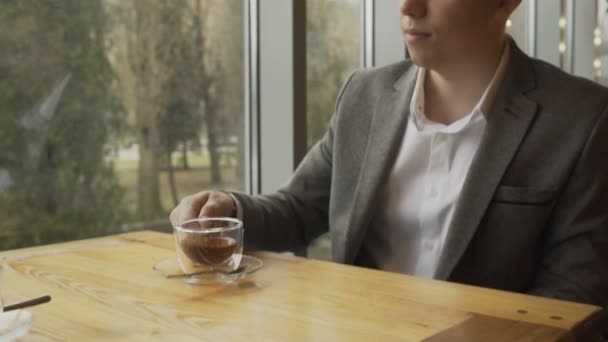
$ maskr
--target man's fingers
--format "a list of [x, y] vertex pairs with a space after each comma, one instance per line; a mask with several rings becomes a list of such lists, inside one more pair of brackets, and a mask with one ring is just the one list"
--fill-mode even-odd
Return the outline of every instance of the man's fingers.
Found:
[[204, 191], [184, 198], [177, 207], [172, 210], [169, 217], [173, 227], [188, 220], [203, 216], [210, 217], [223, 217], [228, 216], [232, 213], [233, 207], [232, 197], [226, 193], [222, 192], [210, 192]]
[[201, 209], [207, 202], [210, 196], [209, 192], [204, 191], [187, 197], [183, 198], [180, 203], [177, 207], [173, 209], [169, 217], [173, 227], [187, 220], [197, 218], [199, 213]]
[[205, 216], [208, 217], [224, 217], [229, 216], [232, 212], [233, 207], [232, 198], [227, 194], [223, 192], [214, 192], [210, 194], [208, 199], [205, 205], [200, 209], [199, 217]]

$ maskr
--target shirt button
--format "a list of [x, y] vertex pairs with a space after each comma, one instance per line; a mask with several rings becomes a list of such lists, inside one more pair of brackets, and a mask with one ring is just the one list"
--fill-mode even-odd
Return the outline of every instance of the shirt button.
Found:
[[429, 194], [430, 197], [433, 198], [437, 198], [439, 194], [438, 193], [436, 190], [431, 190]]

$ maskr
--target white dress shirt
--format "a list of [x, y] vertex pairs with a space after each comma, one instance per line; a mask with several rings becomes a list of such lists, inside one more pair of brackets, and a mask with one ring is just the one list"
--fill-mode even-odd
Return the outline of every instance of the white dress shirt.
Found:
[[495, 74], [471, 113], [448, 125], [444, 125], [430, 120], [424, 115], [424, 84], [426, 73], [425, 69], [420, 68], [410, 106], [410, 114], [402, 144], [389, 177], [381, 190], [379, 211], [373, 221], [365, 244], [367, 250], [380, 269], [430, 278], [434, 277], [456, 204], [465, 179], [486, 127], [486, 117], [493, 102], [497, 91], [503, 79], [509, 55], [509, 48], [507, 43]]

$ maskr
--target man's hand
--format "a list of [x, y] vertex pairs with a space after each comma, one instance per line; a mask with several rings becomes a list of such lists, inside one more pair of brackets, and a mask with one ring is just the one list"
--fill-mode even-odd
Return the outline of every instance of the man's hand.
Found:
[[205, 216], [208, 217], [228, 217], [233, 214], [234, 204], [232, 197], [225, 192], [211, 191], [203, 191], [183, 198], [178, 206], [172, 210], [169, 218], [173, 226], [175, 226], [187, 220]]

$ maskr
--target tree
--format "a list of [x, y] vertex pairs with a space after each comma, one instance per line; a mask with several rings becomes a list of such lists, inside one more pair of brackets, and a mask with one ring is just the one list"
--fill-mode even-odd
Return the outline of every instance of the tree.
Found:
[[[125, 216], [122, 203], [123, 195], [111, 165], [106, 160], [112, 138], [123, 128], [121, 107], [111, 93], [112, 72], [104, 53], [106, 20], [101, 1], [58, 0], [51, 2], [24, 0], [0, 2], [0, 77], [0, 103], [3, 113], [0, 117], [0, 169], [8, 170], [10, 185], [0, 192], [0, 219], [3, 223], [2, 249], [98, 235], [118, 231]], [[44, 106], [53, 102], [52, 111]]]
[[171, 104], [168, 90], [176, 67], [180, 62], [180, 43], [183, 39], [184, 25], [183, 19], [186, 8], [183, 1], [163, 1], [133, 0], [109, 3], [108, 8], [116, 19], [116, 26], [111, 34], [118, 45], [110, 53], [113, 57], [114, 65], [120, 80], [119, 87], [123, 102], [127, 108], [133, 123], [137, 143], [139, 150], [136, 217], [140, 221], [167, 216], [160, 203], [159, 174], [161, 159], [166, 153], [161, 137], [162, 117]]
[[358, 67], [359, 55], [359, 28], [358, 1], [348, 0], [307, 0], [307, 46], [308, 54], [307, 75], [308, 79], [307, 92], [307, 141], [309, 147], [322, 137], [334, 108], [336, 97], [341, 85], [349, 73]]
[[[236, 142], [238, 164], [235, 170], [236, 183], [230, 184], [235, 188], [242, 188], [245, 177], [244, 164], [245, 156], [244, 131], [244, 70], [243, 1], [237, 0], [224, 1], [215, 0], [215, 6], [212, 10], [211, 15], [214, 20], [209, 22], [208, 47], [204, 50], [209, 54], [214, 54], [221, 67], [215, 71], [221, 74], [214, 79], [223, 84], [221, 88], [225, 92], [217, 94], [221, 109], [217, 127], [218, 135], [223, 138], [222, 144], [232, 144], [231, 138]], [[211, 56], [206, 59], [213, 60]]]
[[[198, 114], [195, 105], [184, 98], [175, 95], [169, 105], [166, 111], [161, 118], [161, 144], [164, 148], [168, 173], [170, 191], [174, 205], [177, 205], [179, 197], [175, 181], [172, 154], [178, 147], [181, 144], [185, 150], [189, 141], [195, 141], [199, 139], [199, 135], [201, 124], [201, 118]], [[183, 163], [187, 159], [183, 154]]]
[[[242, 116], [242, 1], [190, 0], [172, 2], [156, 0], [131, 0], [127, 1], [107, 0], [108, 10], [116, 20], [110, 35], [114, 44], [108, 54], [119, 80], [117, 91], [127, 109], [139, 149], [137, 212], [137, 219], [143, 221], [167, 215], [160, 203], [159, 174], [165, 165], [168, 172], [170, 188], [174, 204], [178, 196], [171, 154], [181, 148], [183, 164], [187, 162], [188, 146], [199, 145], [204, 131], [208, 142], [210, 181], [215, 186], [221, 185], [223, 180], [220, 165], [220, 146], [232, 136], [242, 133], [242, 125], [235, 125], [237, 118]], [[227, 96], [225, 89], [230, 89], [235, 96]]]

